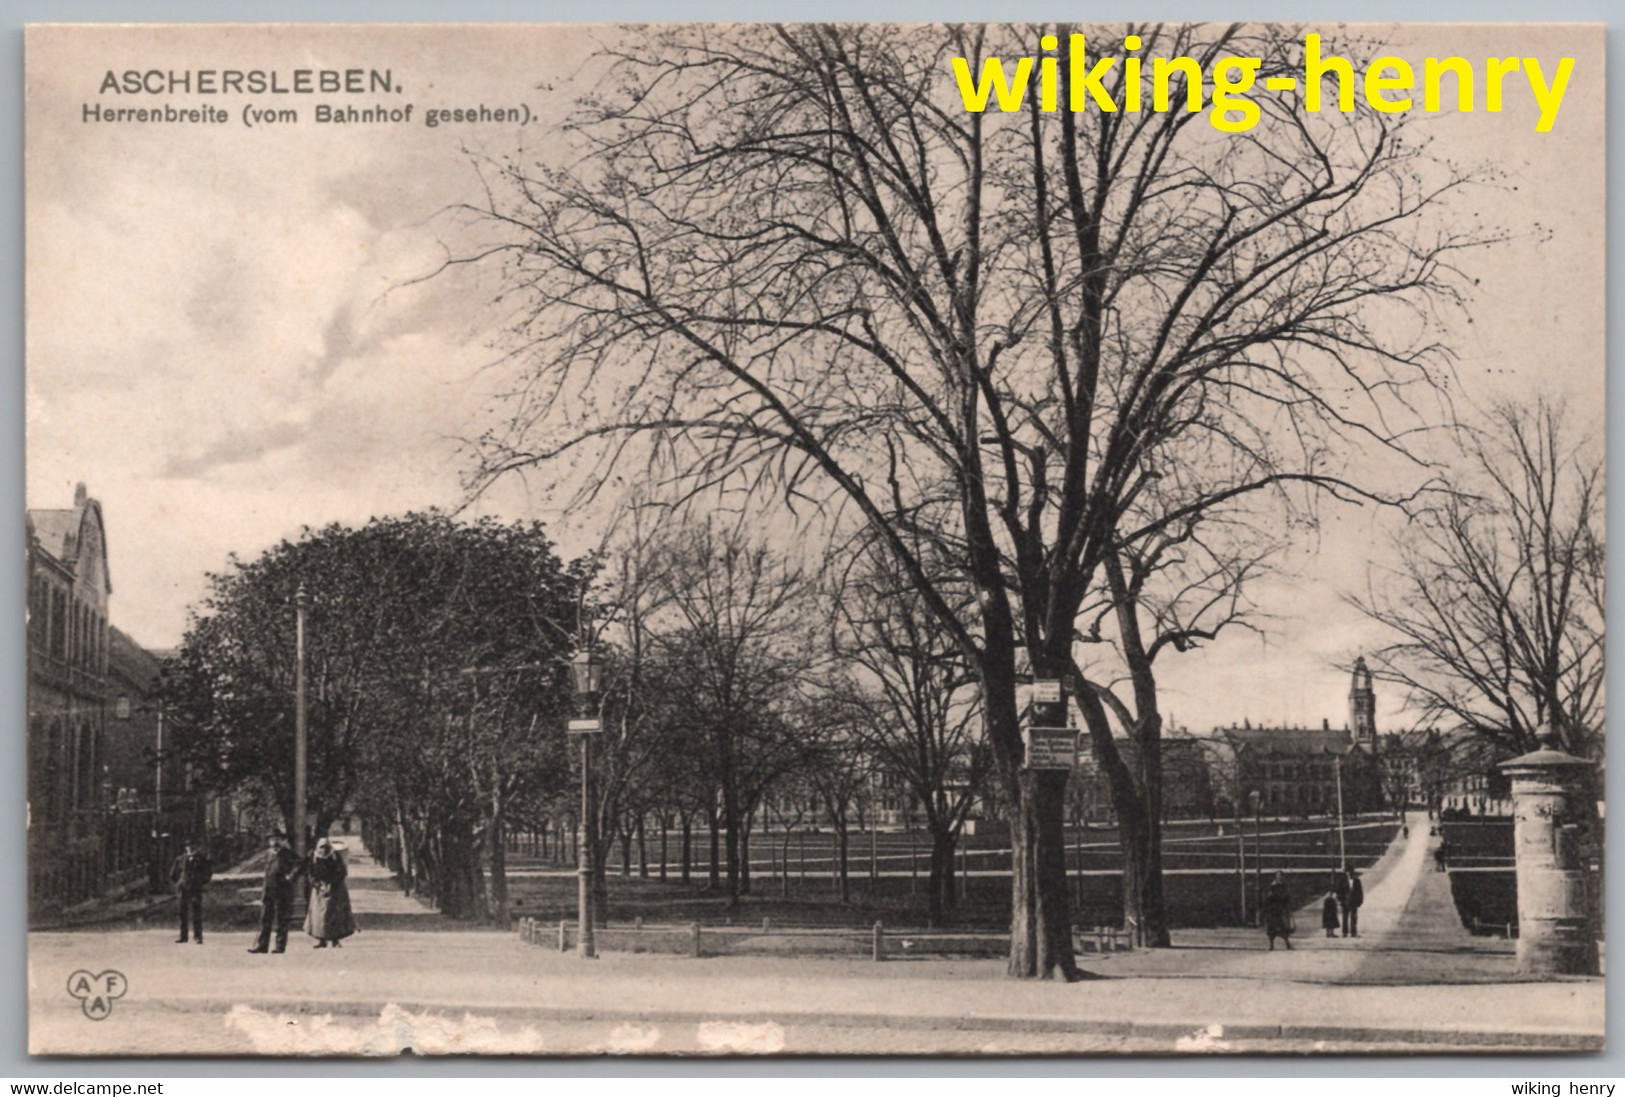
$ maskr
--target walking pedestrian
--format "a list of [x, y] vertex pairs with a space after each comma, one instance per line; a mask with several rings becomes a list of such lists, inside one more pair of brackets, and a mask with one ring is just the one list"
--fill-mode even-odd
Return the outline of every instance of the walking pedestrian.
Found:
[[1348, 909], [1349, 877], [1347, 867], [1344, 866], [1333, 871], [1333, 889], [1341, 915], [1341, 927], [1343, 936], [1348, 936]]
[[[299, 860], [287, 844], [286, 836], [280, 832], [273, 832], [268, 837], [268, 856], [262, 888], [262, 916], [259, 934], [255, 945], [247, 950], [251, 953], [285, 952], [293, 903], [294, 883], [302, 870]], [[273, 932], [275, 937], [274, 951], [271, 947]]]
[[1288, 950], [1293, 950], [1290, 938], [1294, 930], [1290, 896], [1284, 874], [1278, 870], [1268, 886], [1263, 905], [1263, 920], [1269, 942], [1269, 950], [1274, 951], [1276, 937], [1280, 938]]
[[1339, 903], [1335, 891], [1328, 890], [1323, 902], [1322, 913], [1322, 923], [1327, 938], [1334, 938], [1339, 927]]
[[1347, 901], [1347, 911], [1346, 920], [1347, 926], [1345, 935], [1351, 937], [1358, 937], [1358, 918], [1359, 910], [1363, 903], [1363, 886], [1358, 871], [1354, 869], [1349, 869], [1349, 893]]
[[327, 838], [318, 839], [308, 870], [311, 887], [310, 904], [304, 928], [307, 934], [318, 939], [315, 948], [341, 947], [341, 940], [357, 932], [346, 881], [348, 867]]
[[203, 893], [213, 874], [212, 862], [197, 846], [195, 840], [188, 838], [183, 845], [183, 851], [173, 863], [170, 872], [170, 879], [177, 892], [180, 908], [179, 935], [175, 943], [185, 943], [191, 938], [201, 945], [203, 941]]

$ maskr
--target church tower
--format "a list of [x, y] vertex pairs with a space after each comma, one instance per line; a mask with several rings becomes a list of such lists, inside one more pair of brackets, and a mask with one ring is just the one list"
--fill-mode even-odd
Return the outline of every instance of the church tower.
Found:
[[1362, 655], [1354, 664], [1349, 698], [1350, 706], [1350, 728], [1355, 746], [1370, 753], [1375, 751], [1376, 741], [1375, 716], [1375, 700], [1371, 674]]

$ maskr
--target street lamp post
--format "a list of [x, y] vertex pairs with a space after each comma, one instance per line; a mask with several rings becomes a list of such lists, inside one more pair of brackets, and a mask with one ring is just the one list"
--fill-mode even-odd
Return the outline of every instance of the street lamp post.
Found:
[[1249, 800], [1253, 811], [1255, 824], [1254, 859], [1255, 883], [1255, 902], [1254, 906], [1255, 918], [1261, 915], [1263, 897], [1261, 836], [1262, 830], [1261, 807], [1262, 799], [1260, 791], [1256, 789], [1249, 792]]
[[1341, 768], [1342, 754], [1337, 754], [1334, 758], [1334, 771], [1338, 825], [1339, 870], [1347, 872], [1344, 812], [1344, 808], [1341, 778]]
[[1238, 852], [1236, 867], [1240, 899], [1240, 925], [1249, 925], [1249, 918], [1246, 881], [1246, 849], [1244, 824], [1239, 797], [1233, 797], [1232, 801]]
[[594, 705], [601, 687], [602, 663], [591, 650], [589, 645], [575, 655], [571, 665], [574, 689], [583, 717], [570, 722], [570, 731], [579, 734], [581, 742], [581, 817], [578, 847], [578, 931], [577, 954], [584, 959], [596, 958], [592, 896], [592, 846], [590, 824], [592, 807], [591, 788], [591, 740], [601, 727]]
[[306, 854], [305, 826], [307, 791], [307, 725], [306, 702], [306, 613], [309, 595], [302, 581], [296, 592], [296, 622], [295, 751], [294, 800], [292, 824], [294, 832], [292, 836], [294, 851], [302, 860]]

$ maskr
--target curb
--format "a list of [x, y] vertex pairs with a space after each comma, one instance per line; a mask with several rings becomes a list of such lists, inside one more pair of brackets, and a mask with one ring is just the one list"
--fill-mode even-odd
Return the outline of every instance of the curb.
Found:
[[[1199, 1037], [1216, 1041], [1280, 1040], [1310, 1043], [1324, 1042], [1406, 1044], [1438, 1048], [1497, 1048], [1528, 1052], [1602, 1052], [1606, 1045], [1602, 1033], [1434, 1029], [1401, 1027], [1252, 1023], [1216, 1025], [1211, 1021], [1147, 1021], [1005, 1016], [942, 1016], [796, 1010], [774, 1011], [711, 1011], [574, 1006], [520, 1005], [393, 999], [388, 1004], [419, 1014], [474, 1014], [521, 1022], [635, 1021], [645, 1023], [688, 1024], [722, 1022], [868, 1029], [1009, 1032], [1135, 1037], [1173, 1041]], [[258, 998], [245, 1000], [191, 999], [178, 1004], [184, 1009], [225, 1014], [234, 1008], [243, 1007], [269, 1012], [375, 1018], [385, 1004], [348, 999], [327, 1000]]]

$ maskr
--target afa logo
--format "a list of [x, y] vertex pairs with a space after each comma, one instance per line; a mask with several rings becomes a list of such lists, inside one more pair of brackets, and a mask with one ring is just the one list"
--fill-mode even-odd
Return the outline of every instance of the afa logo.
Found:
[[71, 996], [80, 1000], [82, 1009], [86, 1017], [99, 1021], [110, 1015], [114, 1001], [124, 996], [129, 985], [123, 973], [111, 969], [95, 975], [83, 970], [77, 970], [68, 978], [67, 989]]

